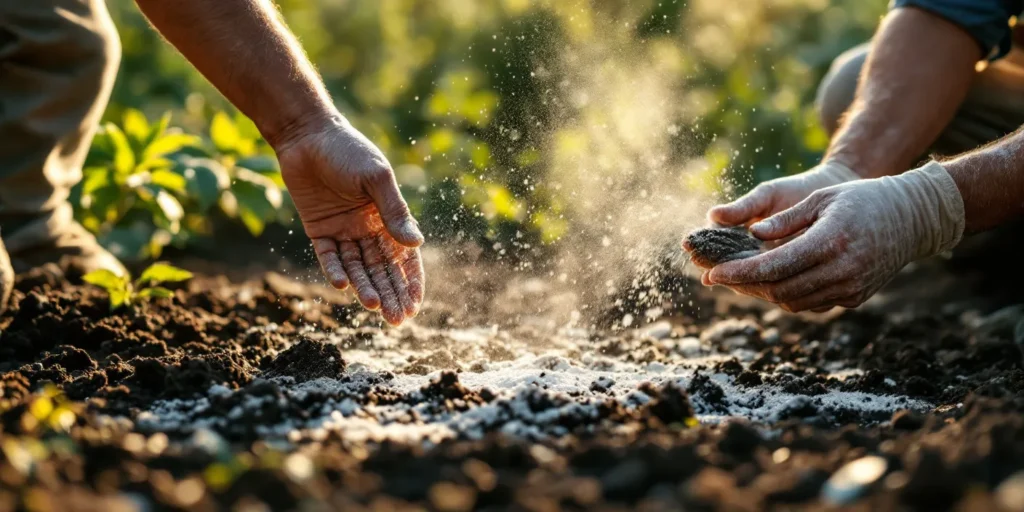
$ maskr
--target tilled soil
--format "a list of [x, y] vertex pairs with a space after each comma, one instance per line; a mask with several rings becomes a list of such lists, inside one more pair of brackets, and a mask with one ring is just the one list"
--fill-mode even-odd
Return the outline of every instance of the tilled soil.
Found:
[[[39, 273], [20, 277], [9, 311], [0, 320], [0, 509], [346, 509], [478, 509], [815, 510], [848, 507], [858, 510], [1024, 510], [1024, 370], [1013, 330], [1024, 312], [988, 301], [959, 300], [928, 309], [913, 301], [887, 301], [858, 310], [800, 317], [687, 287], [687, 296], [624, 321], [587, 324], [579, 313], [558, 324], [532, 314], [505, 315], [487, 324], [487, 312], [467, 311], [461, 302], [481, 289], [431, 298], [415, 323], [392, 329], [349, 303], [349, 296], [274, 274], [240, 284], [203, 276], [184, 285], [172, 299], [111, 313], [103, 293]], [[530, 278], [520, 283], [520, 300], [555, 295], [559, 284]]]

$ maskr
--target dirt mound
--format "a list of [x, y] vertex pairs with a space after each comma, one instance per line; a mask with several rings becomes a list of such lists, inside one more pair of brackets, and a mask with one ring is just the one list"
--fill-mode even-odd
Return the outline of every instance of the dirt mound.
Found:
[[286, 350], [275, 358], [265, 367], [264, 372], [266, 377], [277, 377], [284, 376], [293, 377], [298, 383], [319, 378], [340, 378], [346, 365], [338, 346], [327, 344], [304, 337], [300, 337], [299, 342]]

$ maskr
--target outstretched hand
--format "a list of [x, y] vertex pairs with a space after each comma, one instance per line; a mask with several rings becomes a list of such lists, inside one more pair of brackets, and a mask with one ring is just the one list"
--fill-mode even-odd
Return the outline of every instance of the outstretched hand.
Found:
[[425, 241], [401, 194], [390, 164], [378, 148], [343, 118], [329, 120], [305, 134], [286, 140], [276, 148], [284, 179], [326, 277], [336, 289], [353, 286], [362, 305], [371, 310], [380, 309], [384, 318], [394, 326], [417, 314], [424, 295], [425, 276], [418, 247]]

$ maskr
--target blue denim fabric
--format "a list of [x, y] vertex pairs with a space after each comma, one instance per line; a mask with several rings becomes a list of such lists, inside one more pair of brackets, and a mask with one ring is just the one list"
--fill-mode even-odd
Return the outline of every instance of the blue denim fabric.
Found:
[[916, 7], [938, 15], [962, 27], [976, 39], [981, 47], [984, 55], [991, 59], [999, 58], [1009, 51], [1012, 41], [1012, 31], [1008, 23], [1010, 18], [1024, 11], [1024, 0], [891, 0], [890, 8]]

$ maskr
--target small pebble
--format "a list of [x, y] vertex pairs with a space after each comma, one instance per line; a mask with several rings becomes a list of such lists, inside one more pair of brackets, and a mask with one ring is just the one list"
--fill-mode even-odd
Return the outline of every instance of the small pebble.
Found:
[[994, 491], [996, 501], [1007, 511], [1024, 511], [1024, 471], [1018, 471], [1002, 482]]
[[833, 474], [822, 489], [822, 499], [828, 503], [839, 506], [849, 504], [854, 502], [869, 491], [873, 485], [880, 481], [888, 469], [888, 463], [885, 458], [874, 455], [869, 455], [848, 463]]

